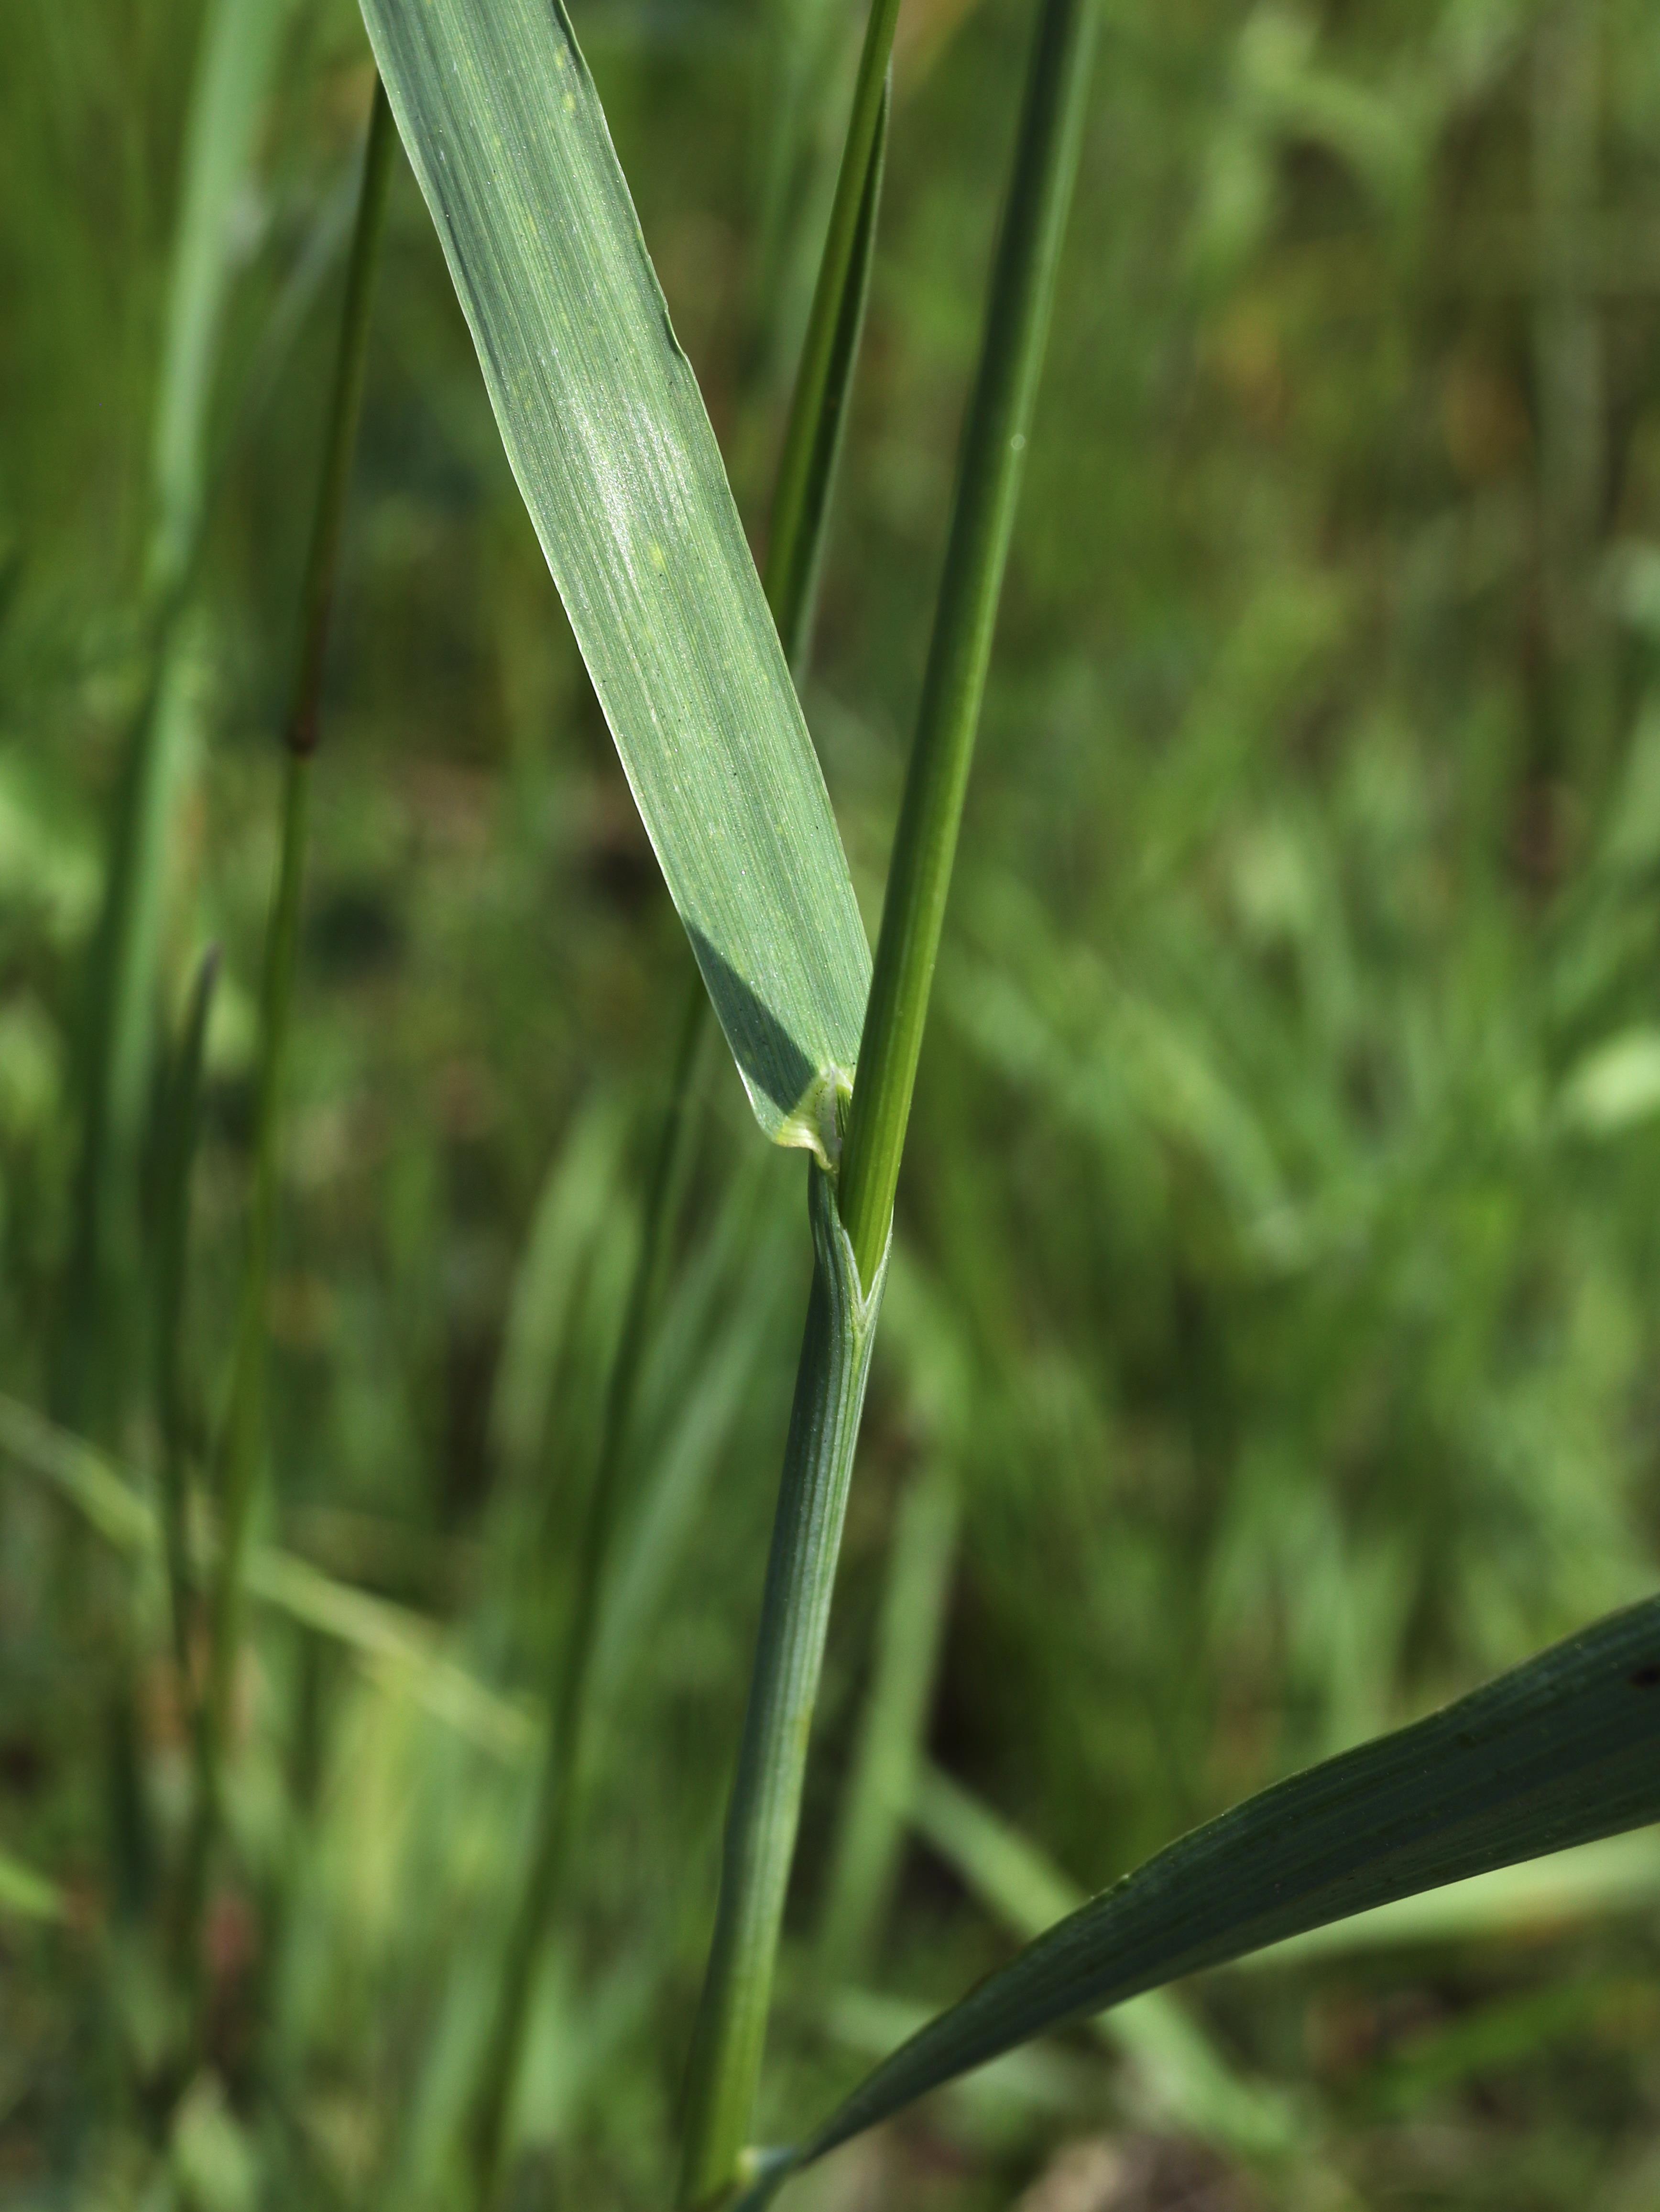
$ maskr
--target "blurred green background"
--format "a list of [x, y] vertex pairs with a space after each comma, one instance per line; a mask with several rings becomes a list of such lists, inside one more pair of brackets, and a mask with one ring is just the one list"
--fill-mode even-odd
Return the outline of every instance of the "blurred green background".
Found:
[[[1660, 35], [1644, 0], [1111, 0], [899, 1207], [898, 1250], [854, 1494], [791, 1911], [765, 2132], [787, 2132], [919, 2014], [1009, 1953], [1018, 1917], [963, 1839], [965, 1814], [913, 1749], [1009, 1821], [1074, 1885], [1099, 1886], [1193, 1821], [1302, 1764], [1411, 1716], [1650, 1587], [1660, 1528]], [[263, 1605], [243, 1689], [233, 1867], [213, 1906], [212, 2063], [181, 2076], [178, 1993], [155, 1931], [188, 1794], [155, 1560], [107, 1540], [15, 1407], [0, 1420], [0, 2203], [225, 2211], [462, 2203], [454, 2138], [520, 1860], [535, 1736], [689, 958], [500, 447], [423, 208], [400, 161], [374, 322], [318, 779], [271, 1323], [273, 1506], [289, 1599]], [[277, 743], [370, 70], [347, 0], [228, 0], [265, 41], [196, 337], [168, 337], [203, 16], [190, 0], [17, 0], [0, 74], [0, 1390], [89, 1436], [142, 1487], [156, 1455], [146, 1385], [147, 1127], [195, 956], [226, 948], [212, 1042], [191, 1320], [204, 1437], [222, 1400], [249, 1159], [258, 952], [276, 843]], [[1660, 2203], [1660, 1864], [1648, 1850], [1595, 1863], [1545, 1901], [1217, 1975], [1180, 1994], [1209, 2042], [1164, 2069], [1084, 2035], [955, 2092], [800, 2185], [818, 2211], [1241, 2212], [1242, 2207], [1578, 2207]], [[695, 1160], [629, 1455], [628, 1504], [606, 1597], [603, 1741], [576, 1893], [544, 1974], [522, 2085], [516, 2203], [660, 2205], [738, 1729], [808, 1266], [800, 1162], [762, 1147], [714, 1050], [700, 1073]], [[1022, 0], [905, 0], [884, 227], [806, 705], [873, 933], [941, 546], [1030, 9]], [[862, 23], [843, 0], [583, 0], [575, 19], [741, 506], [758, 537]], [[68, 1376], [87, 1003], [123, 761], [141, 724], [165, 730], [153, 976], [125, 1065], [129, 1213], [91, 1377]], [[1212, 2112], [1195, 2082], [1227, 2066], [1274, 2124]]]

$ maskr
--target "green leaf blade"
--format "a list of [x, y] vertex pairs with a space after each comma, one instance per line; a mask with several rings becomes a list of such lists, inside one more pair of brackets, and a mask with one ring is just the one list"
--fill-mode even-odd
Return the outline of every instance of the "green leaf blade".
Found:
[[398, 126], [434, 220], [476, 345], [504, 443], [664, 872], [762, 1127], [774, 1140], [825, 1152], [836, 1091], [850, 1085], [868, 985], [870, 954], [828, 797], [690, 367], [675, 339], [597, 96], [562, 7], [529, 0], [363, 0], [363, 13]]
[[1279, 1784], [1179, 1840], [1049, 1931], [879, 2065], [806, 2144], [800, 2162], [815, 2158], [964, 2072], [1037, 2035], [1200, 1970], [1401, 1898], [1660, 1820], [1660, 1599], [1651, 1599], [1603, 1620], [1434, 1715]]

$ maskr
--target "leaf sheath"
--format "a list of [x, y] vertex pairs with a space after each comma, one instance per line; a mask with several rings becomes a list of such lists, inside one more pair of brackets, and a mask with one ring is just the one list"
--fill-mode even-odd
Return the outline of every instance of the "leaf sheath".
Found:
[[756, 1657], [727, 1823], [717, 1916], [691, 2061], [680, 2201], [684, 2206], [699, 2205], [731, 2185], [748, 2134], [763, 2056], [779, 1929], [798, 1824], [802, 1783], [851, 1472], [885, 1270], [885, 1254], [866, 1293], [837, 1212], [831, 1182], [815, 1164], [808, 1170], [815, 1266], [763, 1601]]

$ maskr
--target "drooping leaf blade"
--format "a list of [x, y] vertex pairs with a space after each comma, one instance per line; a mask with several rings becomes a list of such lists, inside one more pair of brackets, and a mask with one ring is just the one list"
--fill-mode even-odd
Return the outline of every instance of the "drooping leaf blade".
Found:
[[673, 897], [762, 1127], [774, 1139], [822, 1151], [858, 1053], [870, 957], [830, 803], [691, 369], [675, 338], [593, 83], [559, 0], [363, 0], [363, 14], [403, 138], [433, 217], [474, 339], [504, 443]]
[[769, 2183], [891, 2116], [929, 2091], [1044, 2031], [1283, 1939], [1444, 1884], [1660, 1820], [1660, 1597], [1612, 1615], [1440, 1711], [1273, 1786], [1177, 1841], [1053, 1928], [879, 2065], [792, 2159], [770, 2162]]

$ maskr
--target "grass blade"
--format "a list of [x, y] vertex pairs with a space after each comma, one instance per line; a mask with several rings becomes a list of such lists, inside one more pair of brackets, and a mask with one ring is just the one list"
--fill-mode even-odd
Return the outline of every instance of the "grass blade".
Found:
[[269, 1269], [277, 1201], [278, 1128], [297, 949], [312, 759], [317, 740], [321, 681], [343, 518], [362, 392], [370, 300], [390, 176], [393, 136], [385, 92], [377, 82], [372, 106], [323, 460], [303, 586], [301, 628], [288, 720], [281, 848], [265, 951], [252, 1191], [233, 1367], [222, 1455], [221, 1545], [213, 1589], [210, 1662], [206, 1710], [211, 1769], [198, 1850], [204, 1854], [216, 1815], [216, 1774], [223, 1761], [240, 1624], [246, 1551], [265, 1436], [265, 1393]]
[[474, 338], [502, 438], [660, 861], [760, 1124], [770, 1138], [830, 1156], [836, 1147], [835, 1100], [851, 1079], [869, 974], [868, 950], [828, 797], [692, 373], [673, 336], [593, 86], [562, 8], [543, 0], [437, 0], [420, 9], [363, 0], [369, 34]]
[[202, 958], [190, 1001], [165, 1108], [165, 1154], [161, 1178], [156, 1285], [155, 1395], [161, 1448], [161, 1504], [171, 1625], [180, 1698], [194, 1710], [191, 1644], [194, 1592], [188, 1541], [188, 1443], [184, 1364], [192, 1178], [199, 1129], [203, 1068], [207, 1027], [219, 966], [218, 949], [211, 946]]
[[287, 0], [216, 0], [207, 16], [185, 143], [182, 198], [167, 306], [162, 364], [153, 435], [152, 471], [156, 513], [150, 559], [152, 585], [163, 598], [180, 584], [192, 562], [202, 520], [209, 473], [209, 425], [220, 329], [236, 257], [235, 222], [238, 198], [244, 189], [288, 9]]
[[1613, 1615], [1425, 1720], [1329, 1760], [1261, 1794], [1177, 1842], [1049, 1931], [881, 2064], [810, 2139], [794, 2163], [806, 2163], [903, 2109], [931, 2089], [1045, 2031], [1253, 1950], [1405, 1896], [1660, 1820], [1660, 1598]]
[[545, 1177], [514, 1287], [493, 1386], [489, 1420], [490, 1439], [504, 1484], [520, 1488], [532, 1479], [545, 1446], [550, 1413], [583, 1270], [599, 1238], [616, 1218], [623, 1120], [608, 1102], [587, 1106], [566, 1136]]
[[146, 568], [154, 663], [130, 732], [111, 817], [104, 899], [89, 957], [78, 1084], [82, 1116], [76, 1183], [74, 1238], [54, 1381], [55, 1410], [76, 1425], [104, 1424], [113, 1409], [119, 1330], [116, 1286], [131, 1267], [140, 1130], [154, 1059], [165, 883], [179, 775], [188, 747], [189, 637], [181, 618], [199, 547], [210, 475], [210, 426], [220, 337], [236, 258], [235, 210], [250, 170], [287, 10], [285, 0], [214, 0], [204, 23], [185, 133], [179, 210], [173, 240], [152, 441], [151, 528]]
[[[593, 1673], [599, 1651], [599, 1601], [613, 1545], [623, 1448], [631, 1433], [649, 1311], [684, 1181], [692, 1127], [689, 1097], [706, 1018], [703, 990], [696, 990], [688, 1004], [646, 1207], [643, 1232], [607, 1395], [598, 1459], [579, 1548], [575, 1612], [550, 1706], [550, 1730], [531, 1858], [486, 2049], [471, 2130], [476, 2202], [488, 2207], [500, 2184], [513, 2090], [520, 2071], [534, 1976], [575, 1834]], [[799, 672], [810, 647], [814, 595], [850, 385], [861, 337], [879, 202], [890, 100], [885, 70], [897, 0], [878, 0], [867, 27], [865, 56], [806, 343], [795, 384], [772, 521], [766, 594], [791, 671]], [[612, 1652], [621, 1645], [628, 1606], [666, 1544], [660, 1529], [656, 1544], [635, 1552], [629, 1583], [610, 1610]], [[665, 1516], [698, 1464], [691, 1407], [682, 1441], [683, 1479], [664, 1489]], [[852, 197], [852, 229], [841, 219], [843, 198]]]
[[70, 1424], [102, 1432], [114, 1426], [124, 1401], [132, 1351], [127, 1291], [137, 1270], [138, 1175], [143, 1115], [155, 1058], [169, 825], [174, 818], [190, 734], [193, 676], [185, 631], [176, 608], [165, 619], [146, 690], [131, 726], [110, 817], [103, 899], [90, 950], [81, 1023], [77, 1079], [81, 1119], [73, 1200], [73, 1229], [52, 1380], [52, 1410]]
[[1243, 1972], [1298, 1971], [1308, 1963], [1383, 1950], [1526, 1939], [1580, 1922], [1652, 1909], [1660, 1894], [1660, 1832], [1627, 1832], [1538, 1859], [1523, 1862], [1376, 1908], [1242, 1957], [1237, 1966]]
[[876, 0], [869, 16], [836, 190], [781, 451], [769, 530], [764, 584], [788, 663], [798, 678], [808, 654], [832, 483], [845, 428], [846, 405], [861, 337], [873, 257], [891, 104], [890, 55], [898, 0]]

